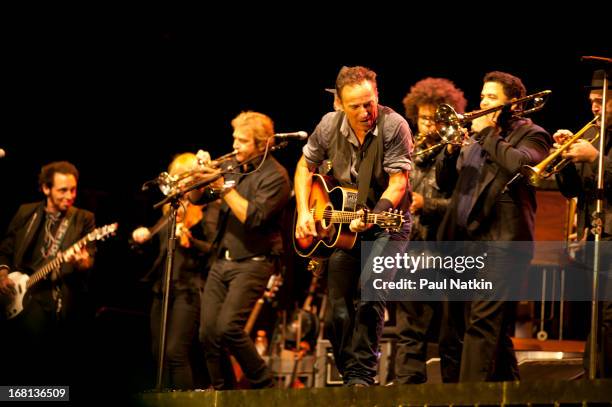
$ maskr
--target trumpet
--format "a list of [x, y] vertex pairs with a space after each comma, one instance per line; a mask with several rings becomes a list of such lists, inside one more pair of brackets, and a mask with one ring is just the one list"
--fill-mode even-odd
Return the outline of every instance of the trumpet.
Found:
[[238, 153], [238, 151], [234, 150], [231, 152], [221, 156], [213, 160], [211, 160], [208, 153], [199, 149], [197, 156], [198, 156], [198, 164], [202, 167], [208, 167], [217, 168], [224, 162], [235, 157]]
[[[557, 158], [561, 157], [563, 152], [567, 150], [570, 146], [584, 135], [591, 127], [597, 127], [597, 121], [600, 117], [595, 117], [563, 144], [538, 164], [535, 166], [524, 166], [523, 169], [524, 174], [532, 185], [537, 186], [542, 179], [546, 179], [562, 170], [571, 160], [570, 158], [564, 158], [560, 160]], [[599, 138], [599, 132], [590, 142], [593, 143]]]
[[207, 152], [198, 153], [198, 166], [196, 168], [176, 174], [170, 174], [167, 172], [162, 172], [158, 177], [156, 182], [161, 192], [166, 196], [174, 194], [191, 181], [191, 178], [198, 174], [203, 174], [211, 172], [211, 170], [217, 170], [222, 163], [235, 157], [239, 152], [235, 150], [230, 153], [221, 156], [213, 160], [211, 160]]
[[517, 99], [512, 100], [504, 104], [490, 108], [466, 113], [462, 114], [458, 114], [449, 104], [440, 104], [436, 110], [434, 119], [442, 141], [437, 145], [429, 148], [439, 147], [441, 145], [451, 144], [462, 145], [465, 134], [462, 128], [467, 123], [477, 118], [505, 108], [509, 108], [513, 105], [521, 106], [526, 103], [532, 102], [532, 107], [519, 109], [513, 112], [513, 116], [520, 117], [533, 113], [542, 109], [547, 101], [547, 97], [552, 93], [549, 89]]

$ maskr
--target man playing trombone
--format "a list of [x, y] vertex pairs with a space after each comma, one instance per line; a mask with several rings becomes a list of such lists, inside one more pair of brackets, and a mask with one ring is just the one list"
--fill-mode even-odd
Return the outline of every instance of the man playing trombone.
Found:
[[[546, 157], [552, 140], [547, 132], [529, 119], [520, 117], [520, 107], [512, 101], [525, 96], [527, 90], [520, 79], [507, 73], [495, 71], [485, 74], [480, 103], [482, 111], [464, 115], [464, 117], [473, 117], [471, 129], [474, 134], [469, 143], [460, 149], [451, 144], [438, 158], [437, 169], [437, 183], [444, 190], [453, 191], [448, 209], [439, 227], [438, 240], [479, 241], [532, 241], [534, 237], [534, 226], [536, 205], [535, 190], [523, 179], [506, 189], [506, 183], [518, 173], [523, 165], [534, 165]], [[456, 329], [463, 333], [463, 344], [457, 343], [458, 348], [462, 346], [459, 381], [493, 381], [518, 379], [517, 363], [509, 333], [512, 326], [515, 304], [501, 298], [491, 300], [475, 299], [465, 304], [465, 326], [461, 326], [460, 321], [448, 321], [458, 325]], [[490, 264], [500, 268], [510, 265], [516, 272], [511, 278], [521, 278], [521, 272], [526, 271], [532, 256], [531, 251], [510, 257], [501, 250], [489, 254]], [[454, 302], [449, 307], [462, 307], [464, 303]]]
[[[467, 102], [462, 91], [456, 87], [449, 79], [428, 77], [419, 81], [413, 85], [403, 101], [407, 118], [417, 130], [417, 138], [414, 156], [414, 167], [410, 175], [410, 182], [413, 189], [410, 210], [413, 216], [413, 224], [410, 236], [410, 241], [435, 241], [439, 223], [445, 213], [449, 200], [449, 194], [438, 189], [435, 177], [435, 169], [436, 157], [444, 148], [436, 128], [435, 115], [437, 106], [442, 103], [447, 103], [459, 113], [463, 113]], [[397, 303], [397, 331], [398, 339], [395, 364], [396, 384], [415, 384], [427, 382], [426, 361], [428, 332], [436, 332], [440, 320], [439, 315], [441, 308], [439, 302], [403, 301]], [[457, 363], [446, 362], [450, 359], [458, 359], [460, 355], [453, 355], [453, 349], [448, 349], [441, 342], [439, 348], [443, 381], [448, 382], [456, 381], [458, 373], [446, 367], [456, 367]], [[444, 335], [447, 339], [450, 334]]]

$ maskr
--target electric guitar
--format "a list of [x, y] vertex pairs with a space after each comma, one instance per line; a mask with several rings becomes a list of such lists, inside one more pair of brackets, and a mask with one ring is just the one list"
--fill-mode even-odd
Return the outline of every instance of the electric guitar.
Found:
[[[247, 335], [250, 335], [253, 327], [266, 301], [271, 302], [275, 296], [280, 287], [283, 283], [283, 277], [279, 274], [272, 274], [270, 277], [265, 291], [255, 304], [250, 314], [246, 324], [244, 330]], [[250, 386], [239, 364], [233, 355], [230, 355], [230, 360], [235, 378], [236, 388], [239, 389], [248, 389]]]
[[[309, 200], [309, 209], [314, 219], [317, 236], [310, 236], [301, 239], [293, 238], [294, 246], [296, 253], [303, 257], [325, 258], [329, 257], [335, 248], [350, 249], [354, 246], [357, 238], [357, 233], [349, 231], [349, 225], [353, 219], [361, 218], [365, 224], [375, 224], [388, 231], [399, 231], [404, 221], [404, 216], [398, 209], [375, 214], [366, 211], [359, 213], [355, 211], [357, 200], [358, 190], [349, 188], [336, 186], [332, 178], [314, 173]], [[294, 219], [294, 232], [297, 219], [297, 210]]]
[[326, 261], [318, 259], [310, 259], [307, 268], [308, 271], [312, 272], [312, 277], [307, 296], [301, 309], [296, 310], [291, 317], [291, 323], [286, 327], [285, 338], [291, 342], [298, 343], [303, 340], [312, 340], [317, 337], [319, 329], [319, 321], [315, 308], [312, 303], [317, 293], [318, 282], [326, 267]]
[[266, 301], [270, 302], [272, 301], [283, 282], [282, 276], [278, 274], [271, 275], [264, 293], [257, 301], [255, 305], [250, 314], [244, 329], [248, 336], [250, 334], [255, 323], [263, 306]]
[[108, 236], [114, 234], [118, 227], [118, 223], [113, 223], [93, 230], [71, 246], [71, 247], [62, 252], [58, 252], [55, 258], [36, 270], [31, 276], [17, 271], [11, 273], [7, 276], [15, 283], [15, 295], [7, 306], [5, 312], [7, 319], [11, 319], [15, 317], [23, 311], [23, 301], [27, 290], [45, 278], [51, 272], [59, 268], [66, 260], [70, 252], [75, 251], [79, 251], [90, 242], [104, 239]]

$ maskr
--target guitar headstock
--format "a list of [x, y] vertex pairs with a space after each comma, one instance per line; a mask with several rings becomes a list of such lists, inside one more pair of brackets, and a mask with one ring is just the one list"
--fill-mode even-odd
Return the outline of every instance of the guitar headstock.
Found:
[[87, 234], [87, 240], [90, 241], [104, 240], [107, 236], [114, 235], [118, 228], [118, 223], [113, 223], [95, 229], [91, 232]]
[[378, 214], [376, 224], [390, 233], [390, 231], [396, 232], [400, 230], [402, 226], [405, 221], [404, 217], [404, 213], [399, 209], [392, 209]]
[[275, 296], [277, 291], [279, 290], [283, 283], [283, 277], [279, 274], [274, 274], [270, 276], [268, 284], [264, 293], [265, 300], [271, 301]]
[[327, 261], [325, 259], [311, 258], [307, 266], [307, 270], [313, 274], [313, 275], [318, 277], [324, 273], [326, 264]]

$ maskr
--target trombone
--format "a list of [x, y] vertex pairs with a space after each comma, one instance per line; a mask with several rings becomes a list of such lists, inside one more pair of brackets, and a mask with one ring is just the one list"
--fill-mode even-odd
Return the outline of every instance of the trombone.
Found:
[[549, 89], [520, 98], [512, 100], [504, 104], [486, 109], [460, 114], [455, 111], [449, 104], [440, 104], [436, 110], [434, 119], [441, 139], [440, 143], [418, 152], [416, 156], [427, 153], [443, 145], [451, 144], [462, 145], [464, 136], [463, 126], [467, 123], [479, 117], [516, 105], [521, 105], [527, 102], [531, 102], [532, 106], [528, 108], [524, 108], [513, 112], [513, 116], [520, 117], [533, 113], [542, 109], [547, 101], [548, 96], [552, 93]]
[[[567, 150], [570, 146], [584, 135], [591, 127], [597, 127], [597, 121], [600, 116], [596, 116], [580, 130], [547, 157], [535, 166], [523, 165], [523, 172], [533, 186], [537, 186], [542, 179], [546, 179], [560, 171], [569, 163], [571, 162], [571, 158], [565, 158], [558, 160], [562, 153]], [[600, 134], [598, 132], [595, 137], [590, 140], [591, 144], [598, 140]]]

